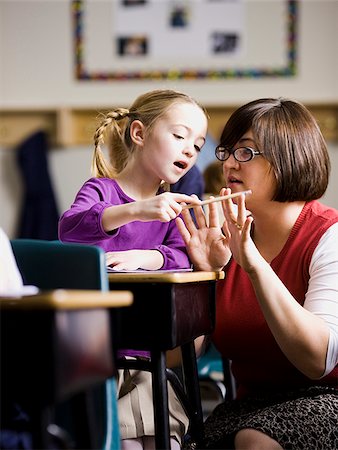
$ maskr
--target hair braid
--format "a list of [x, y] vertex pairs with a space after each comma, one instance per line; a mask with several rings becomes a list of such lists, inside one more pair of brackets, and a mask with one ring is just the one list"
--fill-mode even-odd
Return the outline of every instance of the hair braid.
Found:
[[[92, 162], [92, 174], [96, 177], [114, 177], [119, 170], [119, 166], [115, 161], [107, 162], [101, 147], [105, 141], [105, 134], [109, 131], [111, 135], [115, 133], [119, 140], [123, 141], [123, 131], [120, 126], [116, 122], [121, 120], [127, 118], [129, 114], [129, 110], [124, 108], [118, 108], [106, 114], [104, 118], [94, 134], [94, 145], [95, 147]], [[108, 136], [108, 141], [112, 137]]]

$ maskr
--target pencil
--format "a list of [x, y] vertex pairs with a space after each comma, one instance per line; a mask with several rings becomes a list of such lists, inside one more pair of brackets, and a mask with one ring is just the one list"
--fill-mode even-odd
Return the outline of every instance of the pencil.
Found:
[[250, 190], [246, 190], [248, 191], [243, 191], [223, 196], [216, 197], [214, 198], [210, 198], [206, 200], [202, 201], [198, 204], [193, 204], [183, 205], [182, 209], [189, 209], [197, 206], [201, 206], [215, 202], [217, 202], [237, 197], [243, 194], [246, 195], [250, 194], [253, 192]]

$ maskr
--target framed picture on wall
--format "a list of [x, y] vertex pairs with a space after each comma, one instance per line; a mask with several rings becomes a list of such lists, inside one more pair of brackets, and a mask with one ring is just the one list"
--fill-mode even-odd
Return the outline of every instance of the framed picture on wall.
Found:
[[74, 32], [75, 71], [77, 80], [196, 79], [218, 79], [242, 77], [290, 77], [296, 74], [296, 54], [297, 0], [275, 0], [271, 2], [252, 0], [109, 0], [102, 1], [86, 0], [73, 0], [72, 5]]

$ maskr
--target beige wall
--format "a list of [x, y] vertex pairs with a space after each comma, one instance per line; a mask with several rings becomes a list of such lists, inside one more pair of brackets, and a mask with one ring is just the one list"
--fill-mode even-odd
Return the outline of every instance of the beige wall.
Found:
[[[0, 0], [0, 108], [63, 107], [103, 107], [129, 104], [141, 92], [159, 87], [170, 87], [190, 93], [207, 106], [221, 106], [241, 104], [254, 98], [269, 96], [284, 96], [293, 98], [308, 104], [338, 104], [338, 53], [335, 46], [338, 41], [338, 1], [304, 0], [299, 2], [298, 57], [298, 75], [292, 78], [229, 80], [219, 81], [145, 82], [77, 82], [73, 75], [72, 33], [71, 24], [70, 2], [65, 0]], [[61, 211], [68, 207], [81, 184], [89, 175], [91, 148], [72, 147], [52, 149], [50, 153], [50, 165], [56, 193]], [[13, 151], [0, 148], [0, 224], [10, 236], [14, 236], [21, 201], [22, 189]], [[328, 204], [338, 208], [338, 143], [329, 143], [333, 169], [330, 186], [324, 200]], [[246, 0], [252, 14], [266, 15], [266, 40], [270, 39], [267, 31], [273, 27], [266, 11], [267, 0]], [[98, 28], [98, 40], [109, 24], [107, 16], [102, 14], [102, 26]], [[100, 4], [109, 0], [92, 0]], [[273, 52], [273, 47], [263, 50]]]
[[[122, 82], [77, 82], [73, 76], [73, 48], [70, 4], [69, 0], [0, 0], [0, 14], [2, 21], [0, 31], [0, 54], [2, 70], [2, 89], [0, 93], [0, 102], [4, 105], [30, 106], [34, 104], [50, 106], [79, 105], [108, 105], [119, 103], [128, 104], [140, 93], [152, 88], [167, 86], [178, 88], [192, 94], [205, 104], [210, 105], [238, 104], [262, 96], [288, 96], [309, 103], [338, 101], [338, 58], [336, 48], [338, 40], [338, 2], [334, 0], [299, 0], [298, 55], [298, 76], [291, 78], [273, 78], [215, 81], [170, 81], [156, 82], [152, 81]], [[250, 39], [256, 39], [261, 44], [259, 52], [268, 52], [273, 55], [274, 49], [266, 45], [269, 41], [269, 30], [273, 29], [267, 5], [286, 0], [247, 0], [250, 34]], [[102, 5], [109, 5], [110, 0], [89, 0], [98, 12], [97, 39], [104, 44], [104, 39], [111, 26], [111, 16]], [[263, 31], [257, 28], [257, 36], [254, 32], [256, 16], [265, 24]]]

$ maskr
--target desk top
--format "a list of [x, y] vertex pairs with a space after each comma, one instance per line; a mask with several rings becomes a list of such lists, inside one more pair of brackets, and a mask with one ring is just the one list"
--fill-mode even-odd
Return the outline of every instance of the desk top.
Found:
[[94, 290], [68, 290], [58, 289], [51, 291], [42, 291], [35, 295], [20, 297], [0, 297], [0, 309], [13, 310], [33, 309], [38, 310], [44, 309], [61, 310], [95, 309], [102, 308], [111, 308], [129, 306], [133, 301], [133, 294], [129, 291], [116, 291], [106, 292]]
[[109, 278], [109, 282], [124, 283], [128, 282], [129, 283], [171, 283], [173, 284], [188, 283], [206, 281], [215, 281], [224, 279], [225, 275], [223, 271], [217, 272], [195, 271], [189, 272], [181, 271], [163, 271], [157, 270], [159, 271], [121, 272], [109, 272], [108, 276]]

